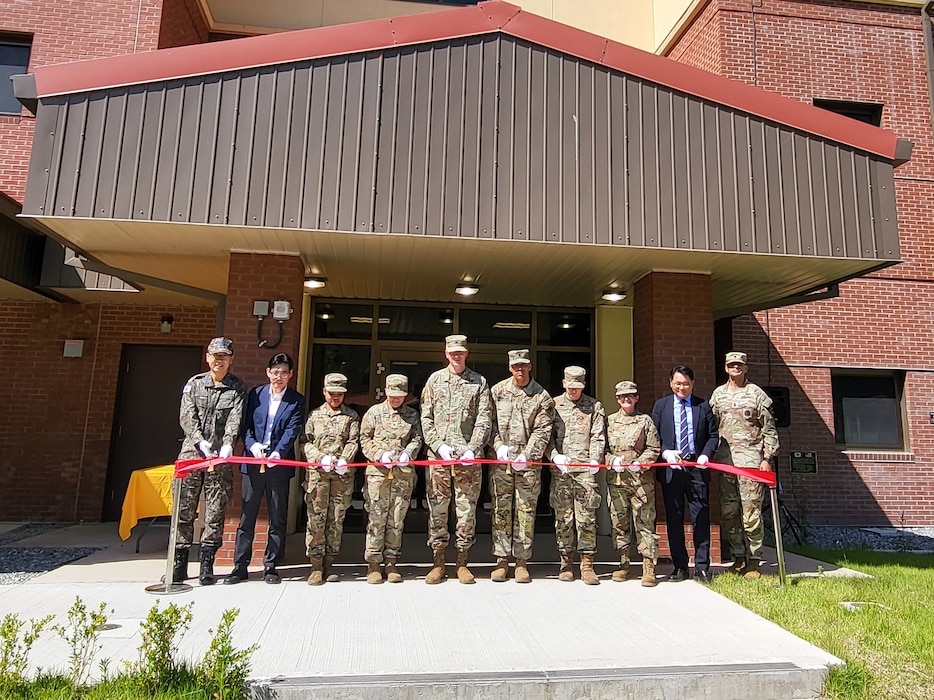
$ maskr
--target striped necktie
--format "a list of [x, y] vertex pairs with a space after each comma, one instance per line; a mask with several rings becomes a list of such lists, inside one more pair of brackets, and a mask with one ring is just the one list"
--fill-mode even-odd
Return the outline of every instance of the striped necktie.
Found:
[[687, 455], [690, 449], [689, 440], [689, 428], [686, 407], [687, 403], [685, 399], [681, 399], [680, 421], [679, 432], [679, 448], [682, 455]]

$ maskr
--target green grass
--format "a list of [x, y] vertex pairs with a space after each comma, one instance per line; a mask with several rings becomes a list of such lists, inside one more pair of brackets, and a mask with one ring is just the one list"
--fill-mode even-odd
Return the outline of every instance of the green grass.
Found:
[[[733, 576], [717, 576], [712, 586], [716, 591], [845, 661], [846, 667], [831, 669], [824, 695], [835, 700], [929, 700], [934, 697], [934, 555], [874, 552], [866, 550], [822, 550], [796, 547], [796, 552], [812, 558], [864, 572], [875, 578], [867, 579], [828, 577], [789, 579], [789, 585], [780, 588], [777, 577], [764, 577], [755, 583]], [[868, 606], [851, 613], [839, 605], [844, 601], [878, 602], [889, 609]]]
[[211, 700], [211, 696], [200, 687], [198, 680], [190, 669], [180, 668], [162, 687], [154, 691], [147, 690], [141, 683], [138, 676], [128, 675], [117, 676], [95, 685], [84, 686], [75, 692], [69, 679], [61, 675], [42, 675], [16, 688], [0, 688], [0, 700], [178, 700]]

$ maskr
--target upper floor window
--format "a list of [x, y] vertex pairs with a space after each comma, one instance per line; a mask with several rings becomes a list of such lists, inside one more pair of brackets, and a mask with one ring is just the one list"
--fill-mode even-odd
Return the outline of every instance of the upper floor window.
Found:
[[850, 448], [888, 449], [901, 450], [905, 448], [903, 406], [904, 373], [887, 371], [855, 371], [839, 370], [832, 373], [832, 386], [835, 436], [836, 442]]
[[22, 106], [14, 96], [11, 76], [26, 73], [28, 69], [30, 49], [31, 45], [28, 40], [0, 37], [0, 114], [20, 114]]
[[818, 107], [834, 112], [841, 115], [876, 126], [880, 126], [882, 117], [883, 105], [876, 103], [869, 103], [837, 100], [821, 99], [815, 98], [812, 103]]

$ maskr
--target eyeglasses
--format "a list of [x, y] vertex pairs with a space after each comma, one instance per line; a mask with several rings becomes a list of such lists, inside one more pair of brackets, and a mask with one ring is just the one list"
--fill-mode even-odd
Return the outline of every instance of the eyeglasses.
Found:
[[620, 401], [635, 401], [636, 398], [635, 395], [620, 395], [616, 397]]
[[272, 377], [279, 378], [288, 377], [292, 374], [291, 370], [282, 371], [278, 370], [271, 370], [268, 374]]
[[745, 367], [745, 363], [734, 362], [730, 362], [732, 363], [727, 363], [727, 367], [731, 368], [738, 367]]
[[690, 388], [692, 387], [692, 383], [686, 382], [672, 382], [672, 386], [676, 388]]

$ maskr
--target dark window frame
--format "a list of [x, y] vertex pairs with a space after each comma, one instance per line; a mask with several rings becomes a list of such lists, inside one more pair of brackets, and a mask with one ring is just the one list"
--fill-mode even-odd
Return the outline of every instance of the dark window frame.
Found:
[[[22, 112], [22, 106], [16, 99], [14, 95], [12, 81], [0, 73], [0, 116], [20, 116]], [[29, 63], [31, 59], [33, 39], [30, 35], [0, 34], [0, 46], [7, 47], [25, 48], [26, 52], [25, 61], [20, 71], [9, 73], [11, 75], [28, 73]], [[19, 66], [19, 63], [1, 64], [5, 67]]]
[[[907, 414], [905, 396], [905, 372], [895, 370], [865, 370], [840, 368], [831, 371], [831, 388], [834, 418], [834, 435], [836, 443], [846, 450], [873, 450], [897, 452], [903, 452], [908, 450]], [[894, 400], [897, 412], [894, 423], [897, 431], [897, 441], [889, 443], [862, 441], [858, 436], [846, 435], [846, 414], [844, 407], [844, 398], [885, 398]], [[886, 383], [891, 382], [891, 391], [889, 396], [867, 396], [871, 391], [871, 385], [880, 386], [880, 380]], [[866, 380], [866, 386], [862, 387], [857, 386], [860, 379]], [[851, 384], [848, 388], [843, 387], [845, 383]]]
[[884, 105], [880, 103], [850, 101], [819, 98], [813, 98], [813, 105], [822, 109], [859, 121], [879, 127], [881, 124]]

